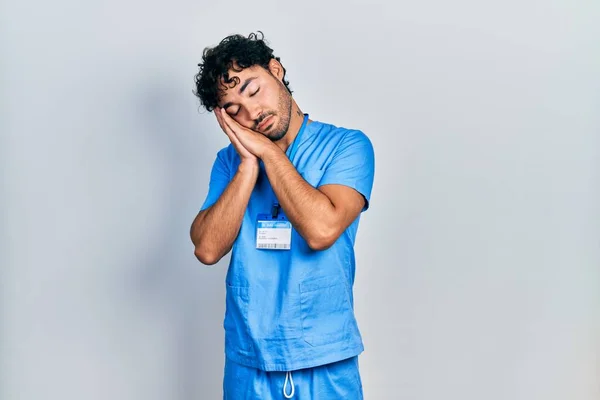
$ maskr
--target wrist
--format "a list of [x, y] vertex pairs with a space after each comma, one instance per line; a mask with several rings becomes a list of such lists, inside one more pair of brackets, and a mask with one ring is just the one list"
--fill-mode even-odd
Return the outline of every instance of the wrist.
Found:
[[243, 159], [240, 163], [238, 167], [238, 173], [242, 174], [243, 175], [248, 175], [253, 176], [258, 175], [259, 170], [259, 166], [258, 161], [257, 159], [249, 160], [251, 159]]
[[265, 147], [260, 157], [261, 160], [266, 161], [271, 159], [282, 153], [282, 151], [277, 145], [270, 141], [269, 145], [265, 146]]

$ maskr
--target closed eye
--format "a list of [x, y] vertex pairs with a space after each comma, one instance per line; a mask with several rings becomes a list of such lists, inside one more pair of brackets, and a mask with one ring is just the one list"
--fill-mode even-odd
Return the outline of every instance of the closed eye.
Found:
[[251, 94], [250, 93], [250, 97], [251, 97], [255, 95], [260, 91], [260, 86], [256, 91]]
[[240, 107], [238, 107], [235, 109], [235, 113], [231, 112], [231, 110], [235, 107], [230, 106], [229, 108], [225, 108], [227, 113], [232, 117], [237, 116], [238, 112], [239, 114]]

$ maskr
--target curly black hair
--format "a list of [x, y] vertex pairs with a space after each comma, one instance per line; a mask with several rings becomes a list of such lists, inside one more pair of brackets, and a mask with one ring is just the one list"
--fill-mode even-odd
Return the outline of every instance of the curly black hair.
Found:
[[[201, 68], [195, 78], [196, 89], [194, 93], [208, 112], [213, 111], [218, 104], [219, 91], [225, 89], [220, 83], [221, 77], [230, 88], [239, 83], [239, 78], [229, 76], [229, 70], [240, 71], [251, 66], [258, 65], [268, 70], [268, 64], [272, 58], [280, 62], [280, 58], [273, 55], [273, 51], [264, 40], [264, 34], [258, 30], [258, 34], [252, 33], [247, 37], [237, 34], [226, 37], [215, 47], [204, 49], [201, 63], [197, 65]], [[283, 83], [291, 95], [290, 83], [284, 79], [286, 71], [283, 67]]]

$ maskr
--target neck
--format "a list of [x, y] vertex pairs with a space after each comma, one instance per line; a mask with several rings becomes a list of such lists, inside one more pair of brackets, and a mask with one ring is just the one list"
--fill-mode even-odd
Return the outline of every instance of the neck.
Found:
[[[281, 150], [285, 152], [298, 135], [304, 119], [304, 115], [294, 100], [292, 103], [292, 108], [288, 130], [285, 136], [281, 139], [275, 142], [275, 143]], [[309, 120], [307, 123], [311, 121]]]

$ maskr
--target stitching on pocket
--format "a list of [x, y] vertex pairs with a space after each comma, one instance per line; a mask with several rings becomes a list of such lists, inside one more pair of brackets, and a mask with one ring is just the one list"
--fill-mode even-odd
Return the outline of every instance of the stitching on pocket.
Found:
[[[232, 342], [237, 343], [238, 349], [248, 351], [252, 349], [252, 344], [247, 330], [249, 302], [248, 287], [234, 286], [227, 284], [226, 291], [226, 296], [230, 298], [231, 308], [227, 312], [232, 314], [229, 320], [225, 319], [224, 325], [229, 345]], [[239, 327], [239, 319], [241, 319], [242, 327]]]
[[352, 323], [353, 316], [345, 284], [330, 277], [325, 277], [301, 284], [300, 295], [302, 318], [302, 329], [303, 339], [312, 346], [317, 346], [340, 341], [347, 335], [351, 334], [348, 328]]
[[318, 278], [311, 280], [307, 282], [302, 282], [300, 285], [300, 292], [303, 293], [311, 292], [312, 291], [329, 287], [339, 284], [341, 283], [334, 278], [330, 277], [321, 277], [323, 278]]

